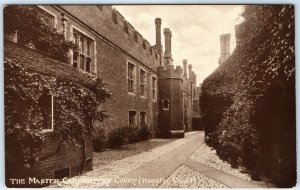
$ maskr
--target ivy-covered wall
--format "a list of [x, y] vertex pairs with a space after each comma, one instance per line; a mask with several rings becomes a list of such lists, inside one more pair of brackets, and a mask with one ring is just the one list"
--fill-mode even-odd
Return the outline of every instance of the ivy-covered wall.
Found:
[[[28, 48], [22, 47], [6, 41], [5, 46], [4, 62], [5, 98], [5, 134], [6, 178], [8, 186], [11, 178], [40, 177], [46, 177], [55, 178], [55, 171], [65, 168], [69, 168], [69, 175], [72, 176], [84, 171], [92, 169], [92, 153], [91, 140], [93, 139], [95, 123], [102, 121], [107, 116], [98, 106], [110, 96], [100, 78], [96, 77], [80, 72], [66, 63], [60, 62], [49, 57], [36, 52]], [[53, 95], [54, 114], [53, 123], [53, 131], [47, 132], [43, 131], [43, 111], [41, 106], [40, 99], [46, 91]], [[70, 71], [64, 74], [63, 70]], [[69, 74], [73, 74], [72, 78]]]
[[259, 180], [263, 175], [272, 179], [281, 187], [290, 187], [296, 184], [296, 127], [295, 104], [295, 25], [294, 5], [273, 5], [260, 6], [248, 5], [242, 15], [245, 20], [236, 29], [237, 47], [230, 57], [213, 73], [204, 81], [201, 91], [200, 100], [200, 105], [205, 127], [206, 143], [214, 147], [221, 158], [230, 162], [233, 167], [242, 166], [250, 173], [253, 179]]

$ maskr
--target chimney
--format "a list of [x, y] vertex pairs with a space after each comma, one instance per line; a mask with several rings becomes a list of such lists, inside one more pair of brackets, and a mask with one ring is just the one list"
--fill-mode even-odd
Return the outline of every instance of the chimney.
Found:
[[164, 30], [165, 42], [165, 54], [164, 52], [165, 65], [173, 65], [173, 61], [171, 51], [171, 41], [172, 33], [170, 29], [169, 28], [165, 28]]
[[155, 21], [156, 35], [156, 45], [161, 45], [161, 18], [156, 18]]
[[229, 57], [230, 53], [230, 34], [222, 34], [224, 35], [220, 35], [220, 55], [221, 53], [219, 60], [219, 64], [220, 64], [224, 63], [227, 58]]
[[192, 64], [188, 64], [189, 74], [189, 79], [193, 78], [192, 77]]
[[158, 51], [161, 56], [159, 56], [160, 58], [160, 65], [163, 65], [163, 48], [161, 42], [161, 18], [156, 18], [155, 21], [156, 37], [156, 42], [155, 47], [157, 51]]
[[183, 76], [186, 76], [187, 78], [187, 59], [184, 59], [183, 62]]

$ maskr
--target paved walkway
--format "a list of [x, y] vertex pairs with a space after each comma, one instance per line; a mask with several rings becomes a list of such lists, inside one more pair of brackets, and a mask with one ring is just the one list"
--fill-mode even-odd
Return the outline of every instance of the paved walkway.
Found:
[[255, 188], [268, 187], [267, 185], [255, 183], [251, 181], [243, 179], [237, 176], [202, 163], [194, 159], [197, 155], [203, 146], [204, 132], [189, 132], [184, 139], [179, 139], [168, 144], [153, 149], [112, 163], [93, 170], [84, 174], [81, 176], [71, 178], [56, 185], [52, 185], [51, 187], [120, 187], [146, 187], [150, 188], [157, 187], [206, 187], [227, 188], [225, 187], [236, 188], [248, 187]]

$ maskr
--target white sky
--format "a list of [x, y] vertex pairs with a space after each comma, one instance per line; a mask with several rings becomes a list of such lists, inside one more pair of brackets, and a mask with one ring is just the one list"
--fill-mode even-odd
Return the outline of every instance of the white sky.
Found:
[[143, 37], [149, 41], [151, 45], [155, 45], [155, 26], [154, 22], [155, 18], [160, 17], [162, 20], [162, 44], [164, 44], [163, 28], [170, 28], [172, 32], [172, 57], [174, 61], [174, 65], [178, 65], [182, 66], [182, 60], [187, 59], [189, 64], [193, 64], [193, 70], [197, 76], [197, 83], [201, 83], [206, 77], [218, 67], [218, 60], [220, 53], [220, 42], [219, 38], [220, 34], [231, 33], [231, 52], [235, 46], [234, 31], [234, 25], [238, 24], [242, 19], [240, 15], [243, 10], [243, 6], [239, 5], [130, 5], [128, 6], [114, 6], [125, 18], [128, 21], [138, 30]]

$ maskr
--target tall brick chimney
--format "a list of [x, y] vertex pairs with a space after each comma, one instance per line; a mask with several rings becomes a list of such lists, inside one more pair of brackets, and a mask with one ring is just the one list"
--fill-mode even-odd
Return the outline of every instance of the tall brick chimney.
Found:
[[173, 65], [173, 61], [171, 51], [171, 41], [172, 33], [170, 29], [169, 28], [165, 28], [164, 30], [165, 42], [165, 51], [164, 53], [165, 65]]
[[187, 78], [187, 59], [184, 59], [183, 62], [183, 76], [186, 76]]
[[156, 38], [156, 42], [155, 46], [156, 50], [160, 53], [161, 56], [159, 57], [161, 58], [160, 61], [160, 65], [163, 65], [163, 48], [161, 42], [161, 22], [162, 24], [161, 18], [156, 18], [155, 21]]
[[220, 54], [221, 54], [219, 58], [219, 64], [220, 64], [224, 63], [227, 58], [229, 57], [230, 53], [230, 34], [224, 34], [220, 35]]
[[155, 21], [156, 36], [156, 45], [158, 46], [162, 46], [161, 41], [161, 18], [156, 18]]
[[189, 79], [192, 79], [192, 64], [188, 64], [189, 74]]

